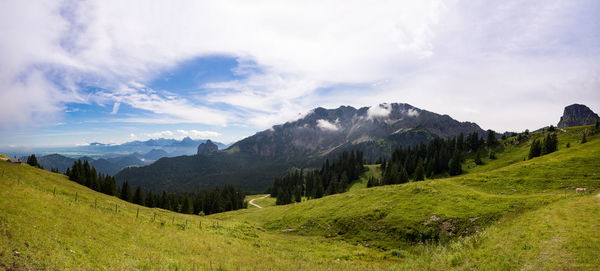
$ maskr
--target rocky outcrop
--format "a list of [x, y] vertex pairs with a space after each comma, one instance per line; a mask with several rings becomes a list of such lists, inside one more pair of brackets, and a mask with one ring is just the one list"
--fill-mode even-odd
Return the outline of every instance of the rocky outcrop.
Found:
[[198, 147], [197, 155], [207, 155], [218, 151], [218, 146], [211, 141], [212, 140], [208, 140], [204, 143], [201, 143]]
[[579, 104], [573, 104], [565, 107], [563, 115], [557, 125], [557, 127], [561, 128], [586, 125], [594, 124], [596, 121], [600, 121], [600, 117], [589, 108], [587, 106]]

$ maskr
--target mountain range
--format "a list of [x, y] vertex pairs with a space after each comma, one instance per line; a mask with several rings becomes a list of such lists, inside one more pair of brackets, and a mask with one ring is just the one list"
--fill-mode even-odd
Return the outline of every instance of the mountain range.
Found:
[[368, 107], [356, 108], [346, 105], [335, 109], [316, 108], [300, 119], [276, 126], [241, 140], [222, 151], [208, 153], [204, 155], [183, 156], [161, 159], [148, 166], [124, 169], [116, 175], [117, 181], [126, 181], [135, 186], [139, 185], [157, 191], [165, 190], [182, 191], [210, 188], [218, 185], [231, 184], [252, 191], [262, 191], [272, 183], [273, 179], [282, 175], [292, 167], [313, 167], [344, 151], [361, 150], [368, 161], [383, 157], [389, 157], [394, 149], [399, 146], [414, 146], [421, 143], [425, 143], [437, 137], [447, 138], [475, 132], [482, 136], [486, 132], [474, 123], [457, 121], [447, 115], [442, 115], [414, 107], [408, 104], [394, 103]]
[[[173, 157], [183, 155], [196, 154], [198, 145], [207, 142], [207, 140], [196, 140], [186, 137], [181, 140], [160, 138], [143, 141], [134, 141], [121, 144], [105, 144], [96, 142], [88, 145], [71, 147], [51, 148], [36, 149], [23, 153], [23, 151], [16, 153], [6, 152], [13, 156], [20, 156], [23, 161], [27, 161], [27, 156], [32, 153], [36, 153], [39, 164], [48, 170], [55, 168], [61, 172], [65, 172], [67, 168], [72, 166], [74, 161], [79, 160], [87, 160], [100, 172], [106, 174], [113, 175], [122, 169], [127, 167], [148, 165], [164, 157]], [[217, 148], [223, 149], [228, 145], [208, 140]]]

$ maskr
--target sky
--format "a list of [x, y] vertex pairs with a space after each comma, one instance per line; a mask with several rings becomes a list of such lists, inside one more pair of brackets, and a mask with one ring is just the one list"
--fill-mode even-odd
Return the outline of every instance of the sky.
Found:
[[71, 146], [99, 142], [116, 144], [134, 140], [189, 137], [230, 143], [275, 125], [299, 118], [315, 107], [336, 108], [343, 104], [358, 107], [396, 102], [451, 116], [457, 120], [475, 122], [483, 128], [501, 132], [535, 129], [558, 122], [564, 107], [573, 103], [585, 104], [600, 113], [600, 0], [485, 1], [428, 0], [408, 1], [85, 1], [23, 1], [1, 0], [0, 7], [0, 147], [39, 146]]

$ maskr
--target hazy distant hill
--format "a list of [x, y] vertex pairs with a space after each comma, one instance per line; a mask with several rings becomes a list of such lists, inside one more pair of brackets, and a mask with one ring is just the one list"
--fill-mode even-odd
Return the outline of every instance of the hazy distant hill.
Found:
[[[151, 160], [156, 160], [162, 157], [172, 157], [182, 155], [191, 155], [196, 153], [198, 145], [207, 141], [205, 140], [194, 140], [188, 137], [186, 137], [181, 140], [159, 138], [161, 139], [152, 139], [145, 141], [133, 141], [117, 145], [97, 143], [92, 143], [86, 146], [81, 146], [77, 147], [77, 151], [89, 153], [89, 155], [100, 155], [145, 153], [153, 152], [147, 157], [139, 157]], [[225, 144], [218, 142], [213, 142], [221, 149], [226, 148]], [[155, 159], [150, 159], [151, 157]]]
[[173, 158], [164, 158], [149, 166], [124, 169], [116, 175], [118, 181], [128, 180], [132, 185], [139, 185], [156, 190], [184, 190], [213, 187], [216, 185], [228, 183], [254, 191], [261, 191], [270, 185], [275, 177], [279, 177], [292, 166], [307, 167], [319, 165], [324, 159], [343, 151], [359, 149], [364, 151], [366, 159], [374, 159], [389, 156], [392, 150], [398, 146], [407, 146], [427, 142], [436, 137], [449, 137], [476, 132], [483, 135], [484, 131], [475, 123], [457, 121], [446, 115], [442, 115], [417, 108], [407, 104], [399, 104], [395, 103], [357, 109], [349, 106], [342, 106], [336, 109], [316, 108], [299, 120], [278, 125], [237, 142], [225, 150], [207, 155], [182, 156]]
[[[79, 159], [83, 161], [87, 159], [91, 166], [95, 167], [97, 171], [106, 174], [113, 175], [125, 167], [136, 166], [140, 166], [150, 164], [132, 155], [120, 156], [112, 158], [104, 158], [94, 159], [94, 158], [85, 156], [77, 158], [72, 158], [57, 154], [53, 154], [37, 157], [38, 163], [43, 166], [44, 169], [49, 170], [53, 168], [57, 168], [61, 174], [73, 165], [73, 162]], [[22, 158], [26, 161], [26, 157]]]
[[[96, 159], [101, 158], [112, 158], [120, 156], [134, 155], [146, 162], [152, 162], [163, 157], [173, 157], [183, 155], [191, 155], [196, 154], [198, 145], [207, 141], [203, 139], [196, 140], [186, 137], [181, 140], [160, 138], [143, 141], [133, 141], [120, 144], [107, 144], [95, 142], [87, 145], [63, 147], [38, 147], [34, 148], [18, 147], [6, 147], [0, 151], [12, 156], [20, 157], [29, 155], [33, 153], [39, 156], [54, 154], [58, 154], [72, 158], [86, 156], [92, 157]], [[213, 142], [220, 149], [225, 149], [228, 145], [218, 142]]]

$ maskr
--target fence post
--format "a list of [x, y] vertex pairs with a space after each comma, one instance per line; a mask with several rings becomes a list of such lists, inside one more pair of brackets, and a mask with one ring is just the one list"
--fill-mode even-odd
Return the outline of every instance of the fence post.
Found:
[[117, 207], [118, 209], [117, 205], [118, 206], [116, 202], [115, 204], [115, 214], [117, 214]]
[[154, 213], [153, 221], [155, 221], [156, 215], [156, 213]]
[[76, 192], [75, 201], [77, 201], [78, 196], [78, 192]]
[[97, 199], [96, 197], [95, 202], [94, 208], [96, 209], [97, 207]]
[[55, 197], [56, 187], [54, 187], [53, 193], [53, 197], [54, 195]]
[[139, 214], [139, 209], [138, 207], [136, 215], [136, 220], [138, 218]]

